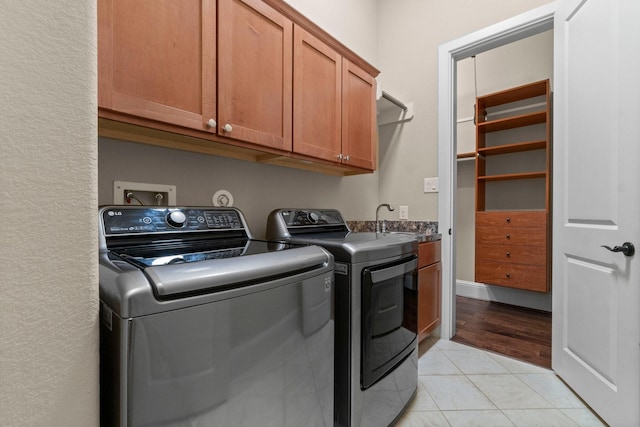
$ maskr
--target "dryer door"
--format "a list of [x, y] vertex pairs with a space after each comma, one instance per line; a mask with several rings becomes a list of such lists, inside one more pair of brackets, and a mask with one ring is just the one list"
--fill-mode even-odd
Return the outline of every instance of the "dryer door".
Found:
[[363, 269], [362, 286], [362, 390], [371, 386], [414, 350], [417, 337], [417, 257], [414, 256], [383, 265]]

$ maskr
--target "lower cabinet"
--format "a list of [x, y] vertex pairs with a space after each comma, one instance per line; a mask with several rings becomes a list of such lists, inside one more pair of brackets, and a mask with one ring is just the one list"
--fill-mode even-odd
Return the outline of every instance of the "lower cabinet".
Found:
[[428, 336], [436, 327], [440, 325], [441, 313], [441, 288], [442, 278], [441, 255], [441, 241], [435, 241], [433, 242], [424, 242], [419, 245], [418, 286], [418, 340], [421, 341]]

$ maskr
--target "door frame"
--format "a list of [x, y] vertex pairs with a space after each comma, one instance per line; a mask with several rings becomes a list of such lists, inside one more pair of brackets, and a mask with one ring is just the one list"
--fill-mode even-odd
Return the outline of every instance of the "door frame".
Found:
[[456, 210], [455, 191], [457, 187], [456, 113], [457, 107], [456, 79], [457, 75], [457, 61], [553, 29], [556, 6], [555, 1], [540, 7], [441, 45], [438, 54], [438, 73], [439, 77], [438, 94], [438, 162], [440, 193], [438, 208], [439, 228], [442, 234], [442, 289], [441, 338], [450, 339], [455, 335], [456, 314], [455, 301], [456, 289], [455, 266], [455, 226]]

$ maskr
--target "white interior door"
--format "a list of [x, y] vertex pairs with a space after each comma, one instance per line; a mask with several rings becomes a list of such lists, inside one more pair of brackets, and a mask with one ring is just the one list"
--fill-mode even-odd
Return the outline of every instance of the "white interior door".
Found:
[[632, 256], [610, 252], [600, 245], [616, 246], [628, 241], [640, 246], [640, 24], [640, 0], [560, 0], [555, 19], [554, 163], [553, 296], [553, 369], [611, 426], [640, 426], [640, 252]]

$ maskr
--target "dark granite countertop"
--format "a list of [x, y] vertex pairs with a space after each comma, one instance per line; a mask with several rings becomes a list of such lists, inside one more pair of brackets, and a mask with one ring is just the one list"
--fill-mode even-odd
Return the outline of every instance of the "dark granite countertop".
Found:
[[[441, 240], [442, 235], [438, 233], [438, 223], [433, 221], [385, 221], [385, 232], [391, 234], [395, 233], [414, 234], [419, 242], [429, 242]], [[375, 221], [347, 221], [347, 224], [352, 231], [357, 232], [375, 232]]]

